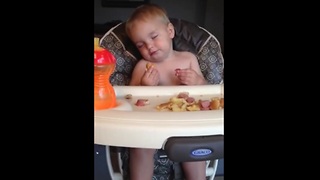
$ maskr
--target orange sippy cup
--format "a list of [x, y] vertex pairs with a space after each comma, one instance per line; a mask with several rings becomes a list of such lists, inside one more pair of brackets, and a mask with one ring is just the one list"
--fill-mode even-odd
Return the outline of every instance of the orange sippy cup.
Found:
[[98, 38], [94, 38], [94, 109], [97, 110], [107, 109], [112, 108], [116, 106], [116, 96], [113, 87], [110, 82], [110, 77], [113, 72], [115, 68], [116, 60], [114, 56], [107, 50], [99, 46], [99, 40]]

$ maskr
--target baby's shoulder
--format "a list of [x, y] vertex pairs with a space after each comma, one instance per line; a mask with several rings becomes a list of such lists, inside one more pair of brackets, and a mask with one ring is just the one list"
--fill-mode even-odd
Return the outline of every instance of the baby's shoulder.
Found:
[[147, 61], [143, 59], [141, 59], [135, 64], [134, 68], [134, 72], [139, 71], [141, 71], [141, 69], [145, 69], [146, 67]]
[[144, 60], [146, 59], [141, 59], [137, 62], [136, 66], [145, 66], [146, 65], [148, 61]]

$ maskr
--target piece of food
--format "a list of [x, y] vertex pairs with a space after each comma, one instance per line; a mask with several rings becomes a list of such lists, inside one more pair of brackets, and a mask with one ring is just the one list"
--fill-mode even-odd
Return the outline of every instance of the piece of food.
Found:
[[187, 106], [187, 110], [190, 111], [200, 111], [201, 110], [199, 104], [192, 104], [194, 105]]
[[182, 98], [187, 99], [189, 96], [189, 92], [180, 92], [177, 96], [177, 98]]
[[161, 111], [162, 110], [171, 110], [171, 108], [173, 104], [172, 102], [167, 102], [157, 105], [157, 107], [156, 108]]
[[183, 103], [181, 104], [173, 104], [171, 108], [172, 111], [176, 112], [187, 111], [187, 104]]
[[154, 65], [152, 63], [148, 62], [146, 65], [146, 69], [148, 70]]
[[187, 101], [188, 105], [194, 104], [196, 101], [194, 100], [196, 99], [192, 97], [188, 97], [187, 99], [186, 97], [186, 103]]
[[149, 100], [147, 99], [138, 99], [136, 103], [134, 104], [137, 106], [144, 106], [150, 104]]
[[132, 99], [132, 94], [127, 94], [125, 97], [125, 99]]
[[224, 108], [224, 98], [221, 98], [220, 101], [220, 107], [223, 108]]
[[212, 98], [210, 104], [210, 108], [211, 110], [215, 110], [220, 109], [220, 99], [218, 98]]
[[211, 102], [208, 100], [199, 100], [200, 109], [203, 110], [210, 110], [210, 106], [209, 108]]
[[210, 100], [206, 99], [202, 99], [196, 100], [193, 96], [189, 96], [189, 92], [185, 91], [186, 92], [181, 92], [179, 93], [175, 96], [170, 98], [169, 101], [158, 105], [156, 109], [161, 111], [166, 110], [177, 112], [184, 111], [197, 111], [212, 110], [216, 110], [223, 109], [224, 107], [224, 99], [222, 98], [216, 97], [212, 97]]

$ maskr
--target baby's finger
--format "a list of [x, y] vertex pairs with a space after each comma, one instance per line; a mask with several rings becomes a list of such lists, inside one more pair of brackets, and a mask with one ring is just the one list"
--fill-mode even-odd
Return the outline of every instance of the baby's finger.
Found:
[[148, 69], [145, 73], [148, 78], [153, 77], [154, 77], [157, 72], [152, 66], [150, 69]]
[[176, 68], [178, 69], [175, 69], [175, 76], [179, 76], [180, 68]]

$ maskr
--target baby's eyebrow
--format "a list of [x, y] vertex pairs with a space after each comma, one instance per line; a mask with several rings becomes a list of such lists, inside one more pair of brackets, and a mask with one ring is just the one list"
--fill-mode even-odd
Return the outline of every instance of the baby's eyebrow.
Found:
[[149, 31], [148, 35], [150, 35], [157, 32], [157, 29], [155, 27], [151, 29], [149, 29]]
[[155, 35], [158, 33], [155, 31], [153, 31], [149, 33], [150, 36]]

